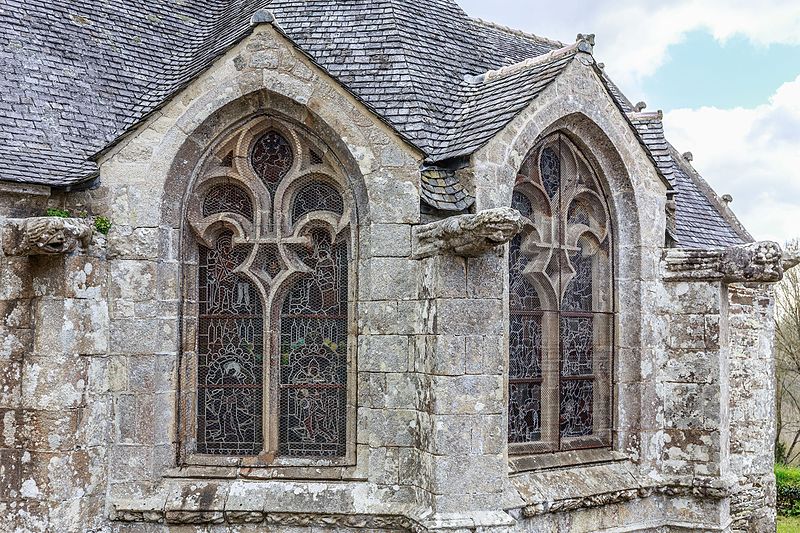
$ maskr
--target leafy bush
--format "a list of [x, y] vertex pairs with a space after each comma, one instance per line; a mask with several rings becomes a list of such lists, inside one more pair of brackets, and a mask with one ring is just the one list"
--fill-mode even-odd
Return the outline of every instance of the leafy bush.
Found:
[[[65, 218], [70, 218], [74, 216], [85, 218], [88, 214], [84, 211], [74, 214], [69, 211], [69, 210], [57, 208], [49, 208], [45, 211], [47, 216]], [[93, 224], [95, 229], [100, 233], [104, 235], [108, 234], [113, 223], [106, 217], [102, 216], [95, 216]]]
[[103, 216], [97, 216], [94, 220], [94, 226], [97, 231], [103, 235], [107, 235], [112, 225], [111, 221], [107, 218]]
[[783, 465], [775, 465], [774, 471], [775, 471], [777, 490], [777, 503], [778, 511], [781, 515], [788, 516], [800, 516], [800, 468], [796, 468]]
[[48, 208], [46, 211], [46, 215], [49, 216], [54, 217], [67, 218], [71, 217], [71, 213], [67, 210], [62, 209], [58, 208]]

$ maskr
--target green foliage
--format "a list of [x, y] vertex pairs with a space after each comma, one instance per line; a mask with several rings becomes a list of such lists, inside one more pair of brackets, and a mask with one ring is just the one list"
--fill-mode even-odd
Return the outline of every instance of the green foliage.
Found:
[[112, 225], [111, 221], [107, 218], [103, 216], [97, 216], [94, 220], [94, 226], [97, 231], [103, 235], [107, 235]]
[[779, 515], [787, 516], [800, 516], [800, 468], [798, 468], [782, 465], [775, 465], [774, 471], [775, 471], [777, 490], [777, 503]]
[[797, 533], [800, 529], [800, 518], [794, 517], [787, 517], [779, 516], [778, 519], [777, 529], [777, 533]]
[[[68, 210], [57, 208], [48, 208], [46, 211], [46, 216], [65, 218], [77, 217], [82, 218], [86, 218], [88, 214], [85, 210], [74, 214]], [[94, 227], [98, 232], [104, 235], [108, 234], [113, 223], [106, 217], [102, 216], [96, 216], [93, 221]]]
[[71, 218], [71, 213], [67, 210], [62, 209], [58, 208], [48, 208], [46, 211], [46, 216], [65, 218]]

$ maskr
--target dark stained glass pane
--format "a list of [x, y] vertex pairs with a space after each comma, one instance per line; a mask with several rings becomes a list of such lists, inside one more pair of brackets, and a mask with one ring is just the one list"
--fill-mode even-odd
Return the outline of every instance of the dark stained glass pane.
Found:
[[199, 270], [198, 400], [198, 453], [239, 456], [260, 454], [263, 446], [262, 427], [263, 371], [263, 325], [261, 299], [258, 291], [251, 281], [233, 271], [246, 258], [246, 250], [234, 246], [232, 233], [223, 233], [217, 240], [213, 249], [200, 247]]
[[561, 317], [561, 376], [570, 376], [591, 375], [593, 371], [593, 345], [594, 341], [593, 334], [593, 317]]
[[593, 290], [592, 281], [592, 277], [593, 257], [584, 257], [582, 251], [578, 251], [569, 258], [576, 273], [566, 288], [562, 303], [562, 309], [565, 311], [592, 311], [592, 294]]
[[523, 314], [512, 311], [510, 319], [511, 324], [509, 342], [509, 376], [511, 380], [518, 379], [541, 377], [542, 318], [541, 314], [535, 315]]
[[300, 189], [295, 198], [292, 213], [292, 223], [296, 222], [305, 215], [317, 211], [327, 211], [342, 215], [344, 211], [344, 203], [341, 195], [335, 188], [326, 183], [316, 181], [306, 185]]
[[208, 192], [204, 198], [202, 210], [205, 217], [220, 213], [230, 212], [239, 214], [249, 220], [253, 219], [253, 207], [251, 199], [244, 190], [237, 186], [232, 184], [224, 184], [212, 187]]
[[560, 387], [560, 433], [562, 438], [587, 436], [593, 433], [593, 395], [594, 383], [590, 380], [562, 380]]
[[541, 384], [535, 383], [509, 383], [509, 415], [508, 430], [510, 443], [527, 443], [541, 440]]
[[548, 147], [543, 150], [541, 155], [540, 172], [542, 180], [542, 184], [549, 197], [553, 198], [559, 190], [561, 183], [561, 168], [559, 155], [552, 149]]
[[533, 214], [533, 209], [531, 201], [522, 192], [518, 191], [514, 191], [512, 199], [512, 207], [521, 213], [524, 217], [529, 217]]
[[295, 283], [286, 296], [282, 307], [280, 331], [280, 389], [279, 454], [287, 456], [341, 457], [346, 452], [346, 411], [347, 366], [348, 246], [346, 240], [333, 244], [325, 231], [315, 231], [312, 236], [313, 243], [303, 260], [314, 269]]
[[512, 310], [525, 311], [536, 310], [541, 309], [538, 293], [529, 280], [523, 274], [529, 259], [521, 252], [522, 235], [518, 235], [510, 242], [509, 255], [509, 287], [510, 307]]
[[291, 168], [294, 160], [293, 152], [288, 142], [282, 135], [275, 131], [270, 131], [259, 138], [253, 146], [251, 154], [251, 163], [256, 174], [264, 183], [273, 196], [281, 179], [286, 175]]

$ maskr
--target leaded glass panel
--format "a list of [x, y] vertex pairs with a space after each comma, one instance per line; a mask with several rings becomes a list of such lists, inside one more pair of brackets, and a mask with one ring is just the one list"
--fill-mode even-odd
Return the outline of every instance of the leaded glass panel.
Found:
[[200, 247], [199, 282], [198, 397], [200, 409], [198, 416], [198, 452], [231, 455], [257, 455], [263, 447], [262, 427], [263, 323], [261, 300], [258, 290], [248, 279], [234, 271], [246, 257], [245, 250], [234, 246], [231, 232], [225, 232], [218, 237], [213, 248]]
[[570, 142], [557, 134], [532, 152], [522, 165], [511, 205], [529, 220], [526, 230], [510, 242], [509, 254], [509, 442], [523, 447], [510, 449], [511, 453], [543, 452], [608, 445], [610, 441], [611, 415], [610, 403], [612, 335], [606, 328], [612, 324], [613, 294], [612, 285], [610, 216], [590, 166]]
[[[323, 459], [327, 462], [352, 454], [348, 441], [350, 340], [349, 318], [353, 212], [344, 184], [344, 171], [327, 168], [318, 154], [326, 152], [302, 133], [283, 134], [292, 128], [273, 119], [261, 117], [220, 143], [231, 157], [225, 183], [219, 183], [218, 168], [209, 163], [207, 176], [200, 175], [198, 191], [188, 210], [189, 223], [197, 238], [197, 361], [195, 451], [204, 455], [257, 456], [251, 464], [271, 464], [284, 458]], [[296, 162], [294, 153], [313, 155]], [[243, 225], [239, 216], [252, 222]]]
[[329, 236], [323, 232], [315, 232], [312, 236], [311, 252], [309, 258], [314, 270], [297, 281], [285, 297], [281, 317], [280, 372], [280, 452], [288, 456], [339, 456], [344, 454], [345, 438], [347, 362], [347, 242], [332, 244]]

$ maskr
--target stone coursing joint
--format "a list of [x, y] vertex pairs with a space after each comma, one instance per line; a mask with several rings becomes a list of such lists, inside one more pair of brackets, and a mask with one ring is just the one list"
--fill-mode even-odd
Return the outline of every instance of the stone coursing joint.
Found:
[[731, 247], [704, 250], [694, 249], [675, 249], [667, 251], [665, 257], [665, 281], [720, 281], [724, 283], [753, 282], [772, 283], [782, 280], [784, 271], [800, 263], [800, 260], [795, 255], [785, 254], [777, 243], [769, 241], [763, 241]]
[[32, 217], [21, 219], [7, 219], [1, 229], [3, 246], [3, 251], [6, 256], [24, 256], [66, 254], [75, 250], [79, 244], [86, 248], [91, 240], [94, 228], [85, 220], [73, 218], [49, 217]]
[[503, 207], [481, 211], [474, 215], [461, 215], [448, 218], [444, 220], [421, 226], [417, 229], [415, 243], [415, 257], [419, 259], [441, 254], [449, 254], [468, 257], [477, 257], [508, 242], [522, 230], [524, 224], [522, 215], [515, 209]]

